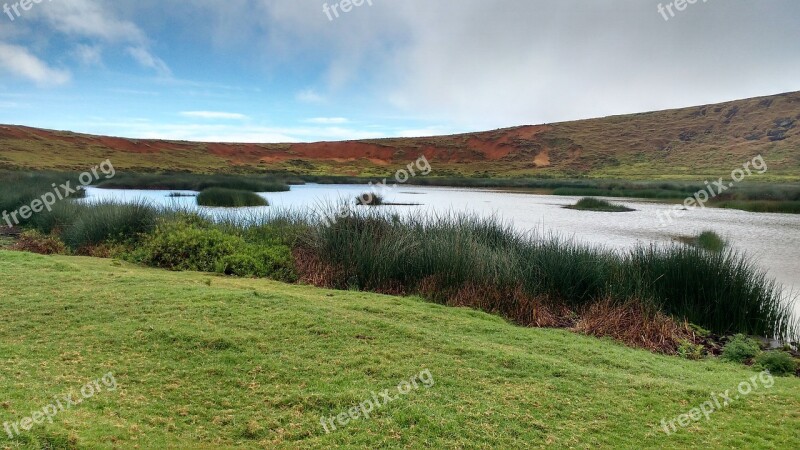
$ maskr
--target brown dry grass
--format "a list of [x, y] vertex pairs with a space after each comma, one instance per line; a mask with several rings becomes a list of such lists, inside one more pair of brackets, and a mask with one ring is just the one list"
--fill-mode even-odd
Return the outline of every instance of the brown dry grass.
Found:
[[669, 316], [658, 311], [654, 311], [639, 301], [629, 301], [622, 304], [606, 299], [592, 304], [583, 310], [580, 319], [572, 330], [597, 337], [610, 337], [633, 347], [642, 348], [661, 353], [675, 354], [681, 342], [686, 341], [696, 342], [697, 338], [686, 322], [681, 323]]
[[20, 234], [17, 241], [12, 245], [11, 249], [17, 251], [21, 251], [47, 255], [64, 254], [68, 253], [66, 246], [59, 238], [49, 235], [45, 235], [35, 231], [25, 231]]
[[[578, 312], [569, 309], [564, 302], [545, 297], [532, 297], [524, 293], [521, 287], [503, 289], [495, 287], [470, 284], [455, 288], [447, 288], [435, 277], [428, 277], [420, 282], [412, 293], [398, 282], [371, 291], [391, 295], [405, 295], [415, 293], [435, 302], [449, 306], [471, 308], [499, 315], [520, 326], [546, 328], [562, 328], [597, 337], [610, 337], [631, 347], [646, 349], [658, 353], [675, 354], [683, 341], [699, 343], [700, 338], [694, 334], [686, 322], [680, 322], [667, 315], [649, 308], [642, 302], [633, 300], [621, 303], [606, 299], [594, 302]], [[333, 267], [319, 258], [310, 249], [295, 249], [294, 255], [301, 282], [324, 288], [346, 288], [345, 271], [341, 268]]]

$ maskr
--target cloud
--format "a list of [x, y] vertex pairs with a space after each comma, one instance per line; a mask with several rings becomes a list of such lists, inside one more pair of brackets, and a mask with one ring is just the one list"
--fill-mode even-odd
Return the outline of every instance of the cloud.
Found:
[[322, 103], [325, 101], [325, 97], [322, 96], [312, 89], [307, 89], [297, 93], [295, 98], [299, 101], [303, 103]]
[[36, 13], [40, 12], [54, 28], [62, 33], [69, 35], [95, 38], [110, 42], [124, 42], [143, 43], [147, 41], [145, 35], [139, 27], [130, 21], [117, 19], [106, 7], [104, 3], [96, 0], [68, 0], [49, 3], [43, 7], [37, 8]]
[[[492, 128], [517, 124], [548, 122], [702, 104], [800, 89], [800, 27], [795, 26], [800, 7], [796, 0], [773, 0], [769, 9], [744, 0], [699, 3], [666, 23], [654, 3], [637, 0], [590, 2], [583, 0], [459, 0], [457, 4], [424, 0], [386, 1], [352, 11], [330, 22], [317, 3], [261, 0], [249, 5], [254, 9], [228, 10], [223, 18], [205, 15], [218, 43], [226, 42], [223, 37], [237, 36], [229, 45], [255, 47], [251, 54], [271, 59], [264, 65], [271, 70], [313, 67], [311, 84], [320, 89], [304, 91], [297, 99], [309, 103], [345, 99], [350, 102], [362, 95], [365, 104], [432, 117], [435, 122], [450, 122], [471, 128]], [[194, 1], [211, 8], [210, 2]]]
[[65, 0], [50, 3], [31, 12], [32, 16], [41, 18], [53, 29], [62, 34], [74, 38], [91, 39], [94, 45], [80, 44], [76, 47], [75, 55], [83, 65], [102, 65], [102, 48], [97, 42], [109, 45], [126, 45], [125, 52], [142, 67], [154, 70], [160, 77], [172, 77], [172, 72], [165, 61], [155, 55], [149, 50], [150, 40], [141, 28], [132, 21], [119, 18], [113, 10], [120, 6], [103, 0]]
[[206, 119], [234, 120], [245, 120], [249, 117], [243, 114], [226, 112], [206, 111], [186, 111], [180, 113], [183, 117]]
[[44, 62], [29, 52], [26, 48], [19, 46], [0, 43], [0, 67], [13, 74], [19, 77], [24, 78], [41, 86], [56, 86], [68, 83], [71, 79], [71, 75], [69, 71], [52, 68]]
[[337, 127], [285, 127], [244, 124], [194, 123], [186, 124], [143, 122], [139, 123], [129, 120], [112, 122], [99, 120], [82, 122], [78, 131], [103, 135], [112, 135], [138, 139], [156, 139], [183, 140], [201, 142], [267, 143], [284, 143], [360, 139], [372, 139], [384, 137], [388, 134], [380, 130], [365, 130]]
[[143, 47], [127, 47], [126, 52], [133, 57], [138, 63], [144, 67], [153, 69], [161, 76], [167, 78], [172, 77], [172, 72], [165, 62], [159, 58], [151, 54], [148, 50]]
[[98, 45], [94, 46], [90, 45], [78, 44], [73, 53], [80, 63], [86, 66], [97, 66], [102, 64], [102, 47]]
[[315, 124], [328, 125], [345, 124], [349, 122], [348, 118], [336, 117], [320, 117], [316, 118], [306, 119], [305, 122]]

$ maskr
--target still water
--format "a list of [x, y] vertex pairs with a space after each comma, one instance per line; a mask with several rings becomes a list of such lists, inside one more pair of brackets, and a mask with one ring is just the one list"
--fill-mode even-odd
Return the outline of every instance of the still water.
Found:
[[[519, 230], [556, 234], [593, 245], [622, 250], [637, 246], [672, 242], [677, 236], [692, 236], [706, 230], [713, 230], [726, 239], [731, 247], [746, 254], [784, 286], [787, 294], [800, 291], [800, 215], [751, 213], [742, 211], [708, 208], [688, 211], [665, 226], [656, 214], [660, 211], [668, 211], [672, 205], [647, 200], [627, 199], [608, 199], [637, 210], [629, 213], [607, 213], [568, 210], [564, 206], [574, 204], [579, 198], [541, 195], [497, 190], [404, 186], [381, 191], [385, 202], [411, 204], [415, 206], [384, 206], [380, 207], [402, 214], [421, 214], [433, 212], [465, 212], [486, 216], [494, 215], [510, 222]], [[283, 209], [303, 211], [319, 211], [323, 205], [347, 199], [352, 203], [355, 198], [368, 190], [364, 185], [308, 185], [293, 186], [290, 192], [260, 194], [270, 202], [270, 208], [216, 209], [198, 208], [220, 214], [246, 214], [256, 210]], [[184, 191], [109, 190], [89, 188], [86, 201], [110, 200], [123, 201], [146, 199], [158, 204], [197, 208], [194, 197], [171, 198], [167, 195], [173, 192], [192, 193]], [[795, 309], [800, 318], [800, 302], [796, 302]]]

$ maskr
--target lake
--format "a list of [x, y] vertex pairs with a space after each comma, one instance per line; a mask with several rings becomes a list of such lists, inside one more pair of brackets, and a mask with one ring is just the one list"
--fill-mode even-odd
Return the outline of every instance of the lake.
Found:
[[[692, 236], [711, 229], [725, 238], [731, 247], [748, 255], [782, 285], [788, 294], [800, 290], [800, 215], [752, 213], [734, 210], [709, 208], [686, 211], [684, 216], [665, 226], [656, 214], [671, 209], [671, 204], [635, 199], [607, 199], [637, 210], [629, 213], [607, 213], [569, 210], [563, 207], [575, 203], [580, 197], [549, 196], [499, 190], [434, 187], [402, 186], [380, 192], [386, 202], [419, 205], [413, 206], [380, 206], [385, 209], [405, 214], [423, 214], [433, 212], [467, 212], [485, 216], [494, 215], [511, 222], [518, 229], [526, 232], [553, 233], [593, 245], [622, 250], [641, 245], [670, 243], [678, 236]], [[320, 210], [322, 205], [344, 200], [351, 202], [370, 188], [363, 185], [308, 185], [292, 186], [290, 192], [260, 194], [270, 202], [272, 208], [306, 211]], [[216, 214], [243, 214], [268, 208], [217, 209], [197, 207], [194, 197], [171, 198], [167, 195], [174, 192], [192, 194], [186, 191], [107, 190], [89, 187], [85, 201], [111, 200], [124, 201], [146, 199], [160, 205], [172, 205], [210, 211]], [[800, 318], [800, 302], [794, 305], [796, 313]]]

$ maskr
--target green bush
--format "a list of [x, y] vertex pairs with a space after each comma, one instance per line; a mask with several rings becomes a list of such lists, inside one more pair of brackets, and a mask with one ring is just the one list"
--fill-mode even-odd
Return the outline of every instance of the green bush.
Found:
[[143, 245], [141, 259], [143, 263], [153, 266], [173, 270], [211, 272], [216, 271], [217, 263], [225, 257], [233, 255], [245, 245], [244, 241], [239, 237], [226, 234], [217, 229], [203, 228], [183, 220], [178, 220], [165, 223], [159, 226]]
[[246, 242], [241, 236], [227, 233], [209, 223], [204, 223], [198, 218], [182, 217], [160, 225], [144, 244], [135, 259], [145, 264], [172, 270], [213, 272], [244, 277], [266, 277], [289, 282], [296, 281], [297, 277], [295, 273], [290, 248], [284, 245], [258, 245]]
[[572, 209], [586, 211], [609, 212], [629, 212], [634, 210], [621, 205], [617, 205], [601, 199], [590, 197], [586, 197], [581, 199], [574, 205], [567, 208]]
[[197, 197], [197, 204], [201, 206], [214, 207], [244, 207], [269, 206], [269, 203], [264, 198], [253, 192], [248, 191], [213, 187], [215, 188], [209, 188], [201, 192]]
[[755, 359], [756, 366], [761, 369], [767, 370], [773, 375], [790, 375], [795, 373], [799, 364], [789, 353], [782, 351], [769, 351], [761, 354]]
[[237, 253], [223, 257], [216, 264], [215, 271], [223, 274], [244, 277], [267, 277], [286, 282], [293, 282], [298, 279], [293, 267], [293, 262], [290, 249], [286, 246], [263, 247], [259, 248], [253, 245], [248, 245]]
[[693, 343], [689, 341], [682, 341], [678, 348], [678, 355], [684, 358], [691, 360], [698, 360], [703, 359], [704, 355], [704, 347], [701, 345]]
[[747, 362], [761, 353], [761, 349], [758, 342], [741, 334], [736, 334], [724, 348], [721, 356], [724, 360], [741, 363]]

